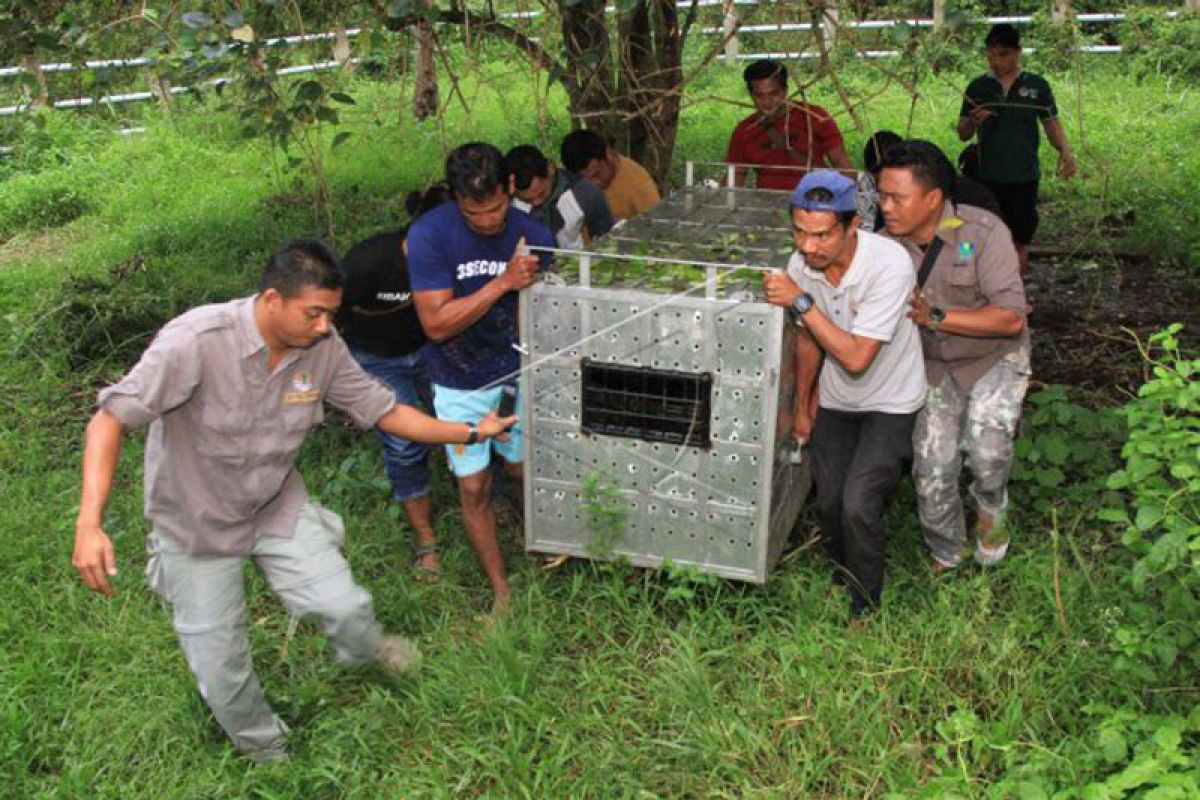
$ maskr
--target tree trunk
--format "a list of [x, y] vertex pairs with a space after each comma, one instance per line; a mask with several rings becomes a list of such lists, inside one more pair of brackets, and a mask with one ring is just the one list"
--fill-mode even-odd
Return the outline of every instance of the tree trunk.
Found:
[[839, 9], [837, 0], [809, 0], [810, 10], [814, 18], [814, 33], [824, 45], [824, 49], [832, 48], [836, 44], [839, 24]]
[[616, 103], [613, 61], [608, 24], [604, 12], [605, 0], [582, 0], [561, 9], [563, 38], [567, 54], [568, 69], [573, 73], [575, 89], [569, 93], [569, 110], [573, 120], [608, 137], [617, 131], [613, 113]]
[[946, 5], [945, 0], [933, 0], [933, 30], [939, 31], [945, 26]]
[[44, 71], [42, 70], [40, 58], [34, 52], [21, 56], [21, 65], [26, 72], [33, 77], [37, 87], [37, 95], [30, 94], [29, 108], [34, 109], [43, 107], [49, 104], [48, 83]]
[[737, 10], [734, 0], [723, 0], [723, 33], [726, 38], [725, 57], [727, 66], [736, 65], [740, 48], [738, 38], [735, 32], [737, 28]]
[[1070, 4], [1070, 0], [1052, 0], [1052, 21], [1056, 23], [1073, 22], [1073, 16], [1071, 12]]
[[435, 54], [434, 32], [427, 22], [421, 21], [416, 24], [417, 52], [415, 70], [413, 104], [413, 113], [416, 119], [423, 120], [436, 114], [439, 106], [439, 98]]
[[352, 50], [347, 32], [345, 27], [338, 27], [335, 33], [335, 37], [332, 47], [332, 53], [334, 60], [338, 62], [341, 70], [345, 72], [351, 72], [355, 69], [352, 57]]
[[173, 105], [172, 101], [171, 84], [168, 78], [156, 69], [152, 69], [149, 73], [149, 79], [151, 90], [158, 102], [164, 107], [170, 110]]
[[622, 115], [625, 119], [625, 152], [633, 159], [643, 164], [661, 187], [669, 172], [677, 131], [680, 99], [682, 40], [679, 26], [678, 9], [674, 0], [645, 0], [620, 20], [619, 84]]

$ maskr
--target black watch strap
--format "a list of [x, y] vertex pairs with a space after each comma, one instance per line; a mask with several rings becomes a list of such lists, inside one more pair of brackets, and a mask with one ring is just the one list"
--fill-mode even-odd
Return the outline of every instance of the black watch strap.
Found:
[[468, 437], [464, 444], [469, 446], [479, 443], [479, 434], [477, 425], [470, 423]]

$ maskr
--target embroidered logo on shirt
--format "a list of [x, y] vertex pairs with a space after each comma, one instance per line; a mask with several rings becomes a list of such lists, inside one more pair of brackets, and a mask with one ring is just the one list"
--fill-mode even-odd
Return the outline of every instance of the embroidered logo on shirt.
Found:
[[958, 261], [968, 261], [974, 257], [977, 253], [978, 249], [974, 243], [969, 241], [961, 241], [958, 246]]
[[316, 402], [320, 397], [320, 391], [314, 388], [312, 374], [306, 369], [301, 368], [293, 372], [291, 379], [291, 390], [284, 393], [283, 403], [288, 404], [299, 404]]

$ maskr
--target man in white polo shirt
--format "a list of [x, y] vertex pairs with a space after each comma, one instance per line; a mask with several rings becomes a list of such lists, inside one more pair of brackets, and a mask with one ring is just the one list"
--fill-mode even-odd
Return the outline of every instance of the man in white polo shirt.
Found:
[[919, 333], [906, 312], [916, 279], [911, 260], [902, 247], [874, 233], [858, 230], [855, 182], [833, 170], [823, 169], [807, 173], [791, 197], [791, 209], [796, 247], [786, 273], [769, 273], [764, 280], [768, 302], [793, 309], [802, 328], [796, 344], [797, 388], [794, 436], [811, 444], [819, 516], [828, 548], [849, 579], [852, 617], [860, 617], [879, 605], [882, 592], [887, 531], [883, 516], [886, 504], [899, 481], [906, 461], [910, 458], [913, 426], [927, 389]]

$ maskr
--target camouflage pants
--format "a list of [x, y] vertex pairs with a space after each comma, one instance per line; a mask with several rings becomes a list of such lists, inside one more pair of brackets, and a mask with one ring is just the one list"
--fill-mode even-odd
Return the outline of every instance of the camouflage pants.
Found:
[[958, 565], [966, 551], [967, 541], [963, 503], [958, 490], [963, 461], [973, 476], [968, 490], [980, 513], [989, 516], [998, 527], [1008, 506], [1007, 484], [1014, 453], [1013, 442], [1029, 377], [1029, 351], [1027, 346], [1004, 357], [966, 392], [947, 374], [927, 391], [926, 404], [917, 419], [914, 435], [914, 475], [920, 518], [925, 539], [934, 557], [947, 566]]

